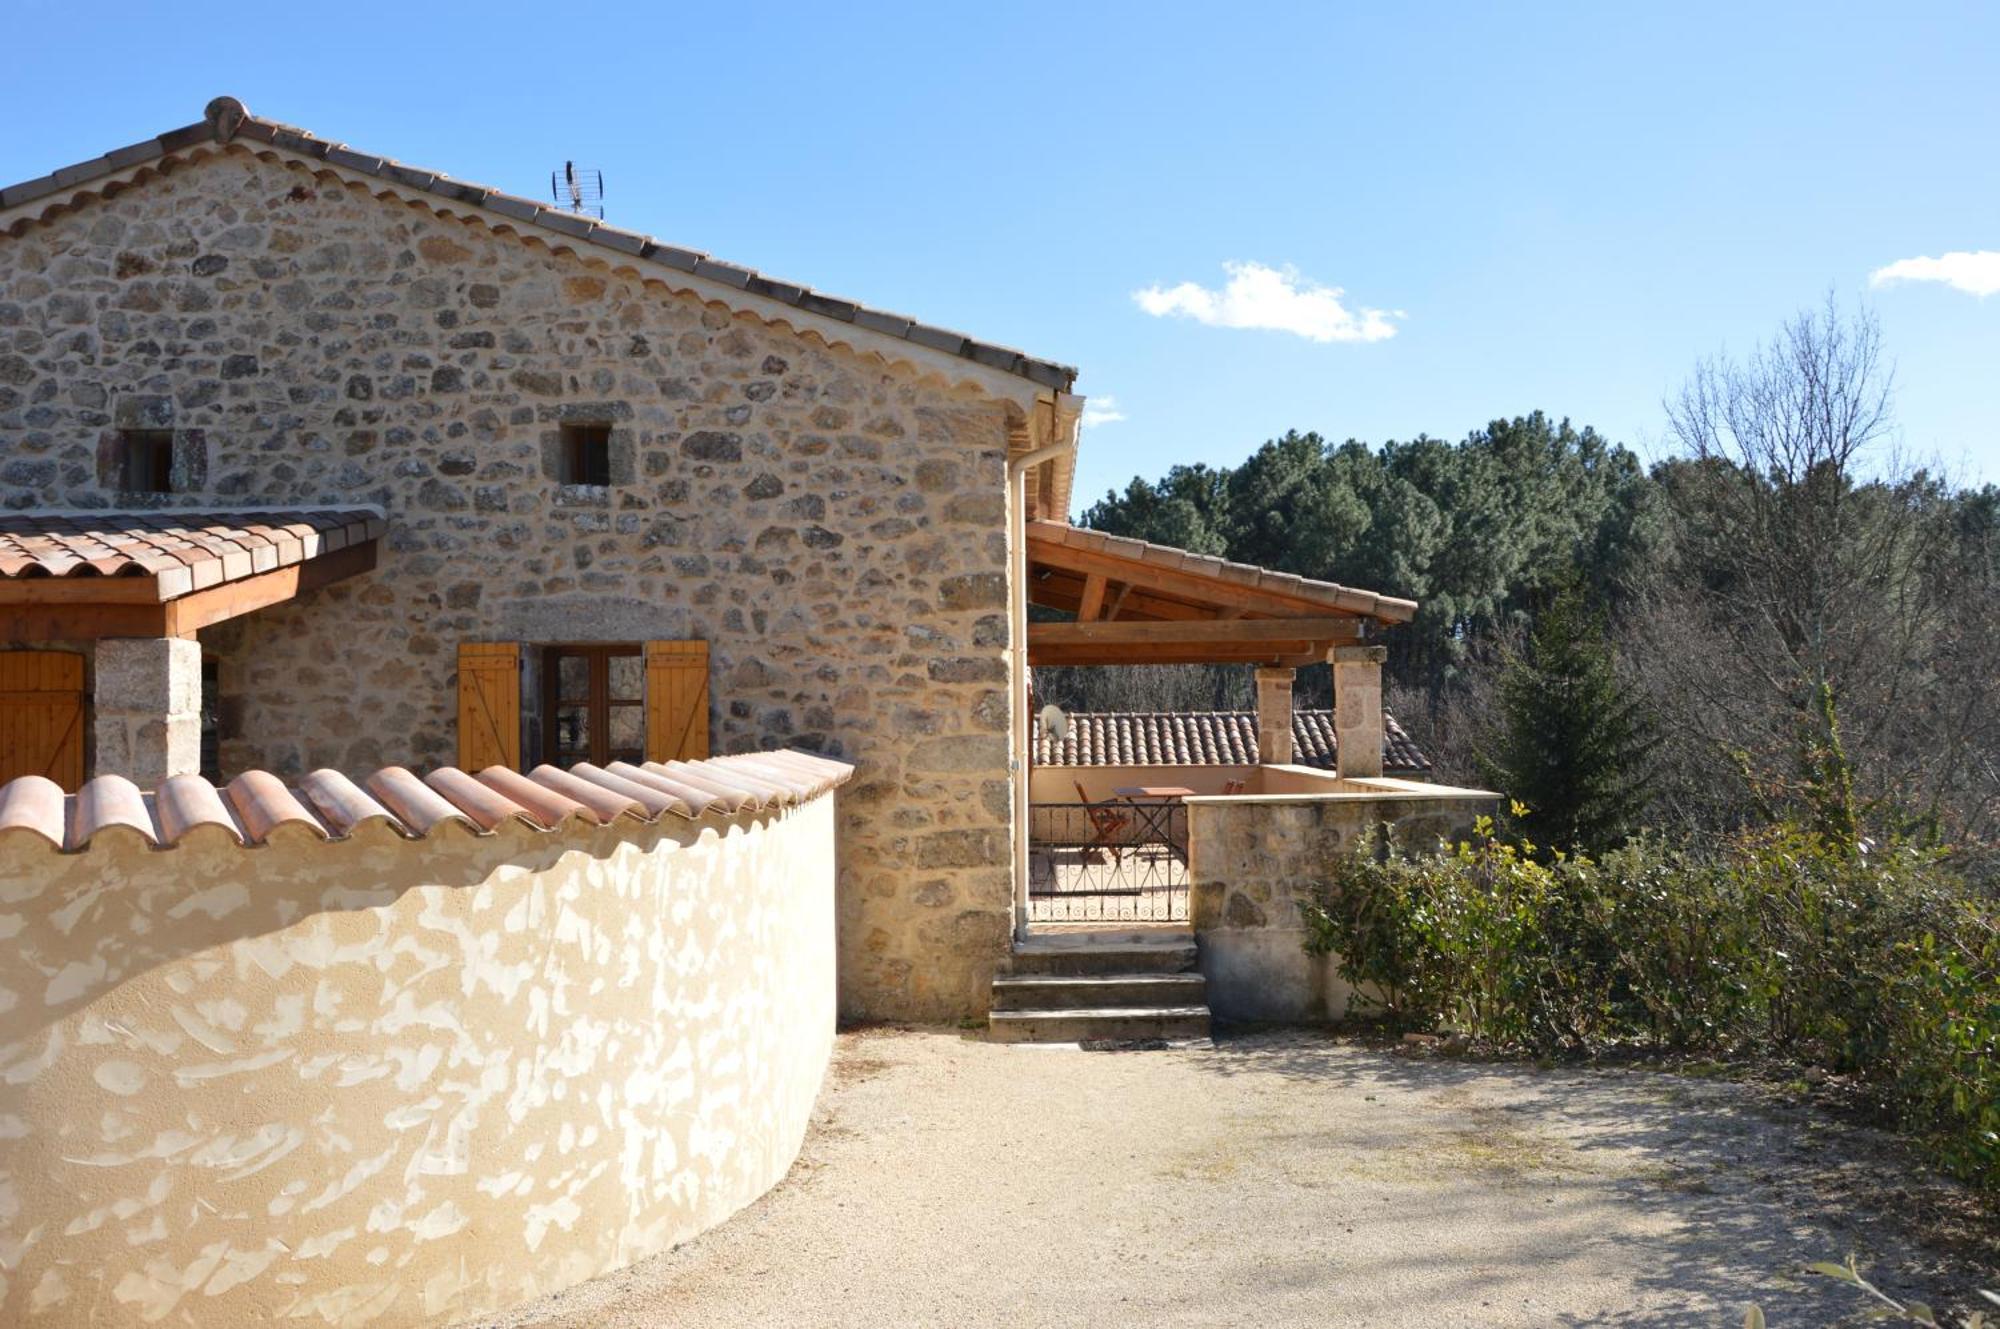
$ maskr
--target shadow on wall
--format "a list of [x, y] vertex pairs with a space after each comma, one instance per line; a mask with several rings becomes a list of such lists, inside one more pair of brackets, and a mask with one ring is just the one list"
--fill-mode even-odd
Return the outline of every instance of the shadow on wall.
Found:
[[0, 1215], [0, 1244], [22, 1252], [0, 1295], [0, 1321], [65, 1325], [175, 1317], [213, 1324], [302, 1316], [334, 1325], [446, 1324], [560, 1289], [678, 1243], [721, 1221], [780, 1179], [796, 1156], [831, 1050], [835, 1014], [833, 796], [828, 790], [782, 810], [536, 830], [510, 823], [483, 837], [444, 827], [413, 841], [376, 822], [330, 844], [302, 827], [277, 827], [262, 847], [240, 848], [220, 829], [189, 831], [174, 850], [152, 850], [135, 831], [104, 831], [83, 853], [57, 853], [38, 837], [0, 833], [0, 928], [10, 929], [12, 1006], [0, 1013], [0, 1170], [14, 1181], [17, 1204]]

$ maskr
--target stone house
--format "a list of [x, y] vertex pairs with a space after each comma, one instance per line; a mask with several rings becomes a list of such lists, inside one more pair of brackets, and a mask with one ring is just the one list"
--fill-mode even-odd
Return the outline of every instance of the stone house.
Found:
[[[1025, 919], [1030, 665], [1221, 659], [1259, 666], [1258, 760], [1290, 760], [1289, 669], [1333, 658], [1344, 778], [1381, 774], [1380, 630], [1410, 617], [1411, 603], [1074, 530], [1066, 525], [1081, 404], [1071, 368], [797, 286], [562, 210], [368, 154], [262, 118], [225, 96], [193, 124], [0, 192], [0, 778], [47, 774], [72, 789], [107, 771], [150, 785], [182, 772], [241, 772], [640, 763], [791, 746], [855, 763], [839, 819], [839, 1001], [847, 1015], [946, 1020], [979, 1013]], [[1074, 622], [1028, 626], [1030, 602], [1070, 611]]]

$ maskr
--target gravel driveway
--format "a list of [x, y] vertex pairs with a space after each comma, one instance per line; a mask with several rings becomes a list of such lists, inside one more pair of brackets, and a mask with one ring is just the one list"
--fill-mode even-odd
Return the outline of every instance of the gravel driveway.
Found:
[[992, 1044], [954, 1032], [867, 1032], [843, 1035], [812, 1137], [788, 1180], [730, 1223], [674, 1251], [492, 1321], [504, 1326], [1039, 1325], [1738, 1325], [1753, 1298], [1779, 1327], [1836, 1324], [1861, 1307], [1852, 1292], [1794, 1272], [1805, 1262], [1858, 1252], [1884, 1287], [1962, 1306], [1984, 1258], [1940, 1255], [1870, 1208], [1897, 1151], [1880, 1138], [1783, 1107], [1740, 1085], [1640, 1071], [1552, 1070], [1411, 1058], [1299, 1032], [1221, 1039], [1214, 1047], [1128, 1053]]

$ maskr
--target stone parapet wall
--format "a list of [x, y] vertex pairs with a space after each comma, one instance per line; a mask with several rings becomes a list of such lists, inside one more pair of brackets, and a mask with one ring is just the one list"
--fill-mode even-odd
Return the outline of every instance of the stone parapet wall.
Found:
[[782, 1178], [797, 1153], [831, 1050], [835, 1019], [834, 793], [786, 806], [595, 822], [569, 815], [545, 831], [509, 815], [483, 835], [448, 817], [416, 840], [371, 817], [330, 843], [312, 823], [282, 822], [246, 849], [224, 824], [194, 824], [161, 850], [140, 830], [107, 823], [81, 852], [61, 852], [33, 829], [0, 830], [0, 928], [9, 952], [0, 1000], [0, 1324], [63, 1326], [121, 1323], [441, 1325], [476, 1316], [629, 1264], [719, 1223]]
[[[441, 200], [377, 197], [384, 190], [233, 145], [160, 165], [147, 179], [0, 235], [0, 500], [12, 508], [379, 504], [390, 522], [376, 570], [201, 633], [201, 649], [218, 660], [221, 772], [431, 767], [456, 761], [455, 646], [462, 641], [708, 641], [715, 751], [792, 745], [854, 761], [860, 769], [841, 813], [843, 1006], [850, 1014], [943, 1020], [980, 1012], [1011, 927], [1006, 455], [1035, 397], [1007, 398], [718, 307], [464, 205], [443, 217]], [[120, 494], [114, 452], [120, 426], [173, 431], [173, 495]], [[560, 428], [579, 420], [610, 425], [610, 487], [559, 484]]]
[[1308, 956], [1301, 906], [1329, 876], [1329, 865], [1379, 826], [1404, 845], [1417, 849], [1465, 837], [1478, 816], [1491, 811], [1498, 794], [1390, 779], [1339, 779], [1303, 767], [1265, 768], [1264, 786], [1286, 792], [1188, 799], [1190, 913], [1212, 1012], [1224, 1020], [1303, 1022], [1337, 1020], [1345, 1013], [1351, 991], [1338, 975], [1338, 956]]

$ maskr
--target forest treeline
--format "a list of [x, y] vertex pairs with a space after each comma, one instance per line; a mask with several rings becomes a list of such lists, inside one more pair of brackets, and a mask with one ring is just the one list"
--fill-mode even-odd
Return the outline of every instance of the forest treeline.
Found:
[[[1671, 454], [1651, 464], [1594, 429], [1541, 413], [1490, 422], [1455, 442], [1426, 436], [1377, 444], [1287, 432], [1236, 466], [1181, 465], [1107, 495], [1081, 515], [1085, 526], [1418, 600], [1416, 619], [1389, 634], [1388, 704], [1437, 764], [1436, 779], [1488, 780], [1507, 734], [1502, 678], [1537, 650], [1536, 629], [1559, 603], [1565, 633], [1580, 623], [1599, 639], [1620, 695], [1643, 719], [1644, 744], [1624, 740], [1643, 777], [1620, 782], [1628, 826], [1717, 831], [1784, 817], [1957, 844], [1990, 842], [2000, 808], [2000, 730], [1993, 693], [2000, 632], [2000, 487], [1960, 485], [1895, 455], [1889, 374], [1872, 320], [1829, 306], [1800, 316], [1751, 357], [1702, 363], [1663, 414]], [[1075, 709], [1249, 707], [1250, 671], [1237, 666], [1037, 671], [1045, 695]], [[1324, 667], [1300, 671], [1299, 705], [1326, 704]]]

